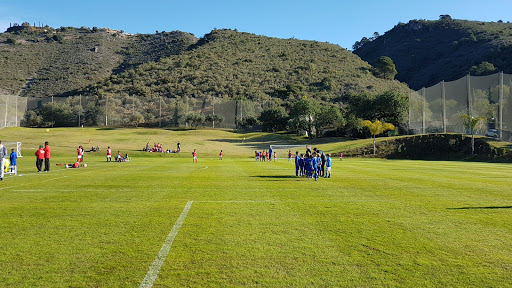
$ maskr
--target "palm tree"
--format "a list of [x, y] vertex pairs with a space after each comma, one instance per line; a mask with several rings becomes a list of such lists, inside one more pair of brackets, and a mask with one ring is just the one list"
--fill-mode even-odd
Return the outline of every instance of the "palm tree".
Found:
[[389, 123], [383, 123], [378, 120], [372, 123], [372, 122], [368, 120], [365, 120], [362, 122], [362, 126], [365, 127], [369, 128], [371, 135], [372, 133], [373, 139], [373, 146], [374, 154], [376, 154], [376, 135], [379, 135], [389, 130], [394, 130], [395, 128], [393, 124]]
[[470, 130], [472, 137], [471, 143], [472, 147], [472, 155], [474, 155], [474, 132], [475, 128], [479, 122], [480, 120], [484, 120], [487, 118], [483, 116], [475, 117], [467, 115], [462, 115], [461, 117], [463, 118], [464, 122], [465, 123], [463, 123], [466, 129], [470, 129]]

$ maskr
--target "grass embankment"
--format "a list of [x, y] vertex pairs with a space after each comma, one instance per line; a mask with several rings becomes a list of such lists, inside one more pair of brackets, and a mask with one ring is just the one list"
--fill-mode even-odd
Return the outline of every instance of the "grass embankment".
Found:
[[[292, 141], [287, 135], [245, 134], [226, 131], [177, 131], [138, 129], [97, 130], [93, 129], [3, 129], [0, 134], [2, 141], [21, 140], [26, 148], [47, 140], [53, 143], [54, 163], [75, 159], [74, 149], [78, 144], [110, 145], [116, 150], [132, 153], [133, 161], [124, 163], [105, 163], [104, 152], [86, 154], [87, 168], [69, 169], [53, 166], [49, 173], [36, 173], [30, 149], [19, 162], [21, 177], [6, 177], [0, 187], [0, 287], [138, 287], [188, 201], [193, 201], [191, 208], [154, 283], [154, 287], [254, 286], [277, 287], [415, 286], [508, 287], [512, 281], [512, 250], [509, 244], [512, 239], [511, 165], [507, 164], [368, 159], [334, 159], [333, 178], [316, 181], [294, 177], [293, 165], [284, 160], [273, 163], [255, 162], [252, 156], [254, 149], [265, 149], [269, 143]], [[134, 153], [148, 141], [169, 144], [181, 141], [183, 154]], [[335, 142], [316, 145], [326, 151], [337, 150], [348, 143]], [[199, 152], [199, 163], [192, 164], [190, 152], [195, 147]], [[221, 148], [226, 158], [219, 162], [217, 155]]]

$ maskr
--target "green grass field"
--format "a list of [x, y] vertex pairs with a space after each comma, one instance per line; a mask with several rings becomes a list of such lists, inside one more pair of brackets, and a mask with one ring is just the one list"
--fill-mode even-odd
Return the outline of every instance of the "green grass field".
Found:
[[[152, 287], [236, 287], [242, 286], [287, 287], [512, 287], [512, 164], [364, 159], [333, 159], [333, 178], [316, 181], [294, 177], [294, 165], [282, 159], [274, 163], [254, 162], [253, 151], [267, 148], [270, 143], [306, 143], [305, 140], [283, 135], [204, 130], [194, 131], [176, 131], [152, 129], [49, 129], [0, 129], [0, 140], [23, 142], [23, 157], [19, 159], [19, 176], [7, 176], [0, 184], [0, 287], [151, 287], [144, 280], [147, 274], [153, 277]], [[34, 147], [49, 140], [52, 147], [52, 166], [50, 173], [36, 173]], [[66, 169], [54, 164], [74, 162], [77, 145], [99, 145], [103, 152], [85, 154], [86, 168]], [[179, 140], [182, 145], [182, 154], [143, 153], [138, 151], [149, 141], [162, 143], [172, 149]], [[132, 161], [123, 163], [105, 163], [104, 148], [108, 145], [132, 156]], [[336, 152], [351, 144], [340, 139], [324, 140], [313, 145], [329, 152]], [[192, 163], [191, 150], [198, 149], [199, 164]], [[224, 150], [224, 161], [217, 160], [220, 149]]]

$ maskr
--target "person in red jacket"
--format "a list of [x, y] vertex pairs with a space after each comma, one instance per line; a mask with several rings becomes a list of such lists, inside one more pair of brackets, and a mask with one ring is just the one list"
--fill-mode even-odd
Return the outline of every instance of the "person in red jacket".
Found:
[[45, 150], [44, 150], [42, 145], [40, 145], [38, 150], [37, 150], [35, 154], [36, 156], [36, 166], [38, 170], [38, 172], [41, 172], [42, 168], [43, 161], [45, 158]]
[[50, 158], [51, 154], [50, 149], [49, 142], [45, 142], [45, 146], [44, 151], [45, 151], [44, 158], [44, 170], [45, 172], [49, 172], [50, 168]]

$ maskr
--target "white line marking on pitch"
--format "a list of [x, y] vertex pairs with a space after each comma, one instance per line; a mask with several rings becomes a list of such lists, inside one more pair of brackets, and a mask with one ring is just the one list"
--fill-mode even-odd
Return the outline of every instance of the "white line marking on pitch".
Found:
[[43, 181], [40, 182], [46, 182], [59, 179], [66, 178], [69, 176], [61, 176], [63, 177], [59, 177], [50, 179]]
[[160, 270], [171, 248], [173, 242], [189, 211], [193, 201], [188, 201], [183, 211], [168, 235], [163, 245], [156, 258], [150, 267], [148, 271], [139, 288], [149, 288], [153, 286], [154, 282], [158, 276]]

